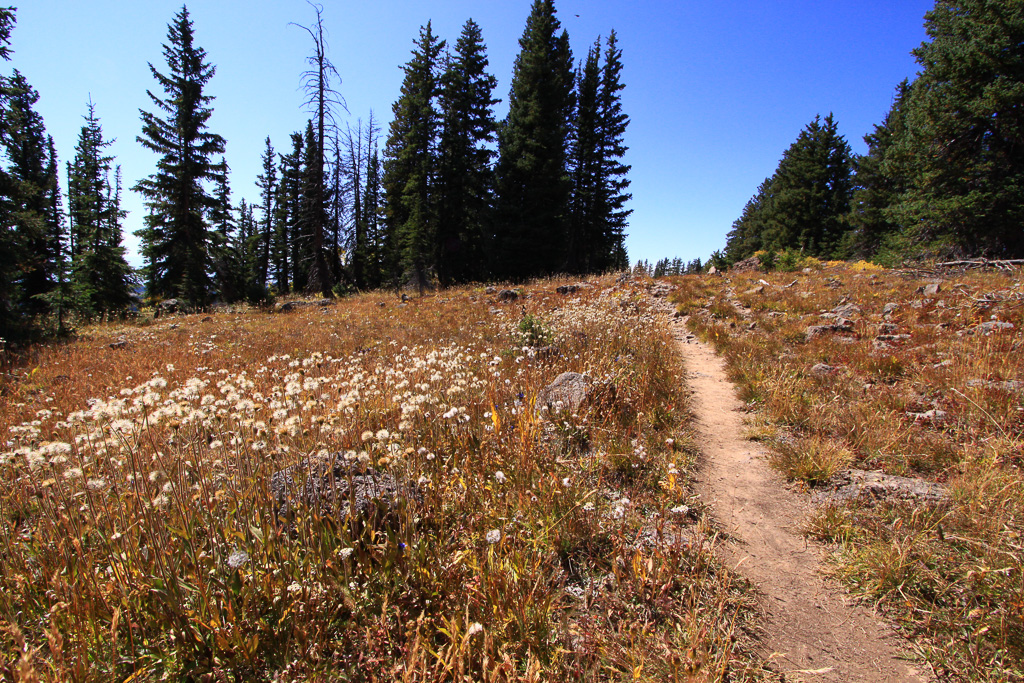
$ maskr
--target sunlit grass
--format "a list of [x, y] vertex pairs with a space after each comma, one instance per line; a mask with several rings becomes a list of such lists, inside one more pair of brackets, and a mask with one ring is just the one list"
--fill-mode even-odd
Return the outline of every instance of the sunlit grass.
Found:
[[[760, 672], [739, 636], [752, 611], [747, 591], [713, 561], [713, 531], [692, 521], [693, 500], [686, 486], [697, 454], [687, 423], [685, 389], [670, 335], [646, 306], [643, 282], [614, 286], [607, 278], [566, 297], [556, 293], [554, 280], [528, 286], [525, 301], [499, 305], [480, 288], [453, 290], [403, 303], [390, 295], [372, 294], [280, 315], [254, 309], [85, 329], [74, 342], [36, 349], [2, 387], [0, 486], [0, 673], [25, 680], [494, 680], [744, 680]], [[385, 523], [349, 523], [320, 508], [300, 507], [288, 520], [278, 519], [268, 480], [280, 469], [330, 454], [393, 476], [417, 495], [406, 497]], [[615, 392], [575, 413], [536, 409], [539, 390], [565, 370], [584, 373]]]
[[[1024, 496], [1024, 383], [1024, 290], [1020, 273], [966, 273], [942, 278], [939, 293], [926, 295], [922, 288], [937, 279], [855, 265], [828, 264], [820, 273], [728, 274], [724, 277], [680, 277], [674, 301], [691, 315], [691, 325], [724, 354], [743, 398], [765, 424], [758, 432], [774, 447], [774, 463], [788, 476], [813, 485], [846, 466], [924, 478], [948, 485], [952, 501], [936, 508], [894, 502], [867, 508], [826, 505], [808, 520], [809, 533], [837, 545], [836, 574], [898, 620], [939, 675], [955, 680], [990, 681], [1021, 680], [1024, 675]], [[830, 322], [836, 313], [852, 303], [853, 328], [809, 339], [805, 328]], [[759, 278], [771, 283], [757, 292]], [[748, 312], [728, 303], [735, 298]]]

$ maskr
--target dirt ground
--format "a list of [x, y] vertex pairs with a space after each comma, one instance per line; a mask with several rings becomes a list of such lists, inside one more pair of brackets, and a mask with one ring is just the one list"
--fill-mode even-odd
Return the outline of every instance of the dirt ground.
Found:
[[747, 439], [742, 406], [726, 373], [724, 361], [687, 331], [686, 318], [671, 322], [685, 365], [685, 373], [704, 459], [698, 474], [696, 491], [710, 507], [718, 524], [728, 539], [721, 547], [723, 561], [758, 587], [766, 617], [762, 641], [766, 655], [785, 681], [854, 682], [934, 681], [925, 666], [910, 661], [891, 627], [866, 607], [856, 604], [843, 590], [823, 577], [820, 559], [821, 549], [802, 535], [801, 528], [808, 509], [807, 497], [789, 489], [783, 478], [769, 466], [762, 446]]

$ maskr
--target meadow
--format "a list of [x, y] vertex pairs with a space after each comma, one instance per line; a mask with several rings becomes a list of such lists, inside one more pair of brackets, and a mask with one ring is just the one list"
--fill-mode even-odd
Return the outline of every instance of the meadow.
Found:
[[[820, 502], [806, 523], [806, 534], [827, 544], [830, 569], [848, 588], [893, 619], [940, 680], [1015, 681], [1024, 679], [1024, 482], [1021, 472], [1024, 456], [1024, 286], [1020, 271], [914, 270], [888, 271], [866, 264], [811, 264], [794, 272], [750, 272], [676, 278], [673, 299], [694, 330], [723, 354], [750, 412], [751, 436], [769, 445], [774, 465]], [[822, 496], [836, 475], [851, 468], [904, 476], [939, 485], [946, 495], [938, 502], [869, 496], [845, 502]]]
[[[687, 486], [699, 452], [688, 425], [685, 386], [671, 335], [647, 304], [650, 280], [607, 277], [561, 295], [554, 280], [528, 284], [515, 302], [502, 302], [479, 286], [400, 300], [393, 294], [366, 294], [334, 302], [311, 301], [288, 312], [236, 309], [82, 328], [74, 339], [6, 357], [0, 393], [0, 677], [20, 681], [321, 681], [753, 680], [768, 675], [750, 647], [757, 617], [749, 587], [714, 559], [715, 530]], [[344, 463], [349, 472], [385, 473], [404, 492], [385, 513], [361, 520], [352, 509], [294, 502], [286, 519], [269, 485], [274, 472], [326, 459]], [[576, 408], [537, 401], [544, 387], [566, 370], [587, 374], [601, 390]], [[996, 573], [988, 582], [1020, 578]]]

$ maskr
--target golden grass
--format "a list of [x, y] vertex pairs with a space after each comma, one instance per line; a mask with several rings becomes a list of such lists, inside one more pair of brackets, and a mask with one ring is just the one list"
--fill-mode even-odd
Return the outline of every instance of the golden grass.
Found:
[[[282, 314], [253, 311], [184, 316], [142, 324], [84, 329], [76, 341], [36, 348], [0, 387], [0, 625], [0, 677], [16, 680], [275, 680], [447, 681], [580, 680], [749, 680], [764, 673], [739, 644], [752, 604], [743, 587], [714, 561], [708, 525], [693, 523], [687, 481], [695, 459], [677, 359], [669, 335], [647, 310], [642, 286], [601, 280], [570, 298], [555, 294], [555, 281], [528, 285], [526, 301], [498, 305], [479, 288], [452, 290], [401, 304], [391, 295], [371, 294]], [[402, 506], [392, 525], [350, 525], [305, 508], [287, 528], [277, 521], [267, 482], [274, 471], [324, 452], [344, 454], [417, 486], [423, 500]], [[538, 412], [533, 403], [542, 386], [569, 369], [615, 385], [615, 402], [569, 415]], [[538, 355], [525, 342], [552, 341], [559, 353]]]
[[[699, 332], [725, 355], [744, 398], [766, 424], [760, 431], [776, 447], [776, 464], [790, 476], [813, 484], [845, 465], [925, 478], [948, 485], [952, 503], [934, 509], [897, 502], [869, 507], [824, 506], [808, 522], [811, 534], [836, 544], [836, 574], [899, 621], [943, 680], [1000, 681], [1024, 679], [1024, 481], [1024, 382], [1024, 330], [1024, 284], [1019, 273], [956, 273], [940, 278], [829, 263], [820, 272], [678, 277], [675, 300]], [[854, 321], [853, 329], [808, 338], [806, 327], [834, 322], [824, 317], [848, 303], [861, 309], [843, 316]], [[940, 292], [928, 295], [921, 288], [939, 280]], [[771, 284], [758, 290], [761, 277]], [[887, 303], [898, 307], [883, 315]]]

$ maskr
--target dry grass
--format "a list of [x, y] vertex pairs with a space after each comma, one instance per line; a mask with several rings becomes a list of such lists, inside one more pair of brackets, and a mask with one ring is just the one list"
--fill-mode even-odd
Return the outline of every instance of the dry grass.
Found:
[[[685, 398], [671, 339], [646, 308], [642, 287], [605, 280], [570, 297], [558, 296], [553, 281], [529, 285], [525, 302], [497, 305], [480, 289], [456, 290], [402, 304], [381, 293], [277, 315], [258, 311], [184, 316], [142, 325], [88, 329], [74, 342], [34, 349], [28, 365], [8, 369], [0, 411], [0, 595], [0, 678], [30, 681], [269, 680], [490, 681], [537, 680], [749, 680], [764, 674], [738, 644], [753, 610], [743, 587], [715, 563], [706, 523], [696, 523], [686, 483], [697, 452], [685, 425]], [[277, 521], [267, 482], [273, 472], [321, 452], [339, 452], [418, 486], [423, 500], [402, 506], [393, 525], [359, 527], [306, 508], [288, 529]], [[569, 369], [615, 384], [615, 401], [571, 415], [538, 413], [533, 402], [542, 386]], [[559, 355], [537, 354], [523, 342], [551, 339]]]
[[[676, 299], [701, 335], [723, 352], [747, 402], [764, 423], [758, 432], [776, 447], [778, 466], [790, 476], [813, 485], [845, 465], [931, 479], [949, 486], [951, 504], [937, 508], [892, 503], [873, 507], [824, 507], [810, 520], [811, 533], [836, 545], [836, 573], [899, 621], [943, 680], [1000, 681], [1024, 679], [1024, 479], [1020, 470], [1024, 456], [1024, 307], [1024, 285], [1019, 274], [968, 273], [944, 276], [939, 293], [926, 294], [921, 288], [938, 278], [830, 264], [810, 273], [730, 274], [726, 277], [681, 277]], [[849, 328], [809, 338], [808, 326], [835, 323], [826, 316], [846, 304], [856, 305], [842, 316], [854, 322]], [[898, 308], [883, 315], [890, 302]]]

